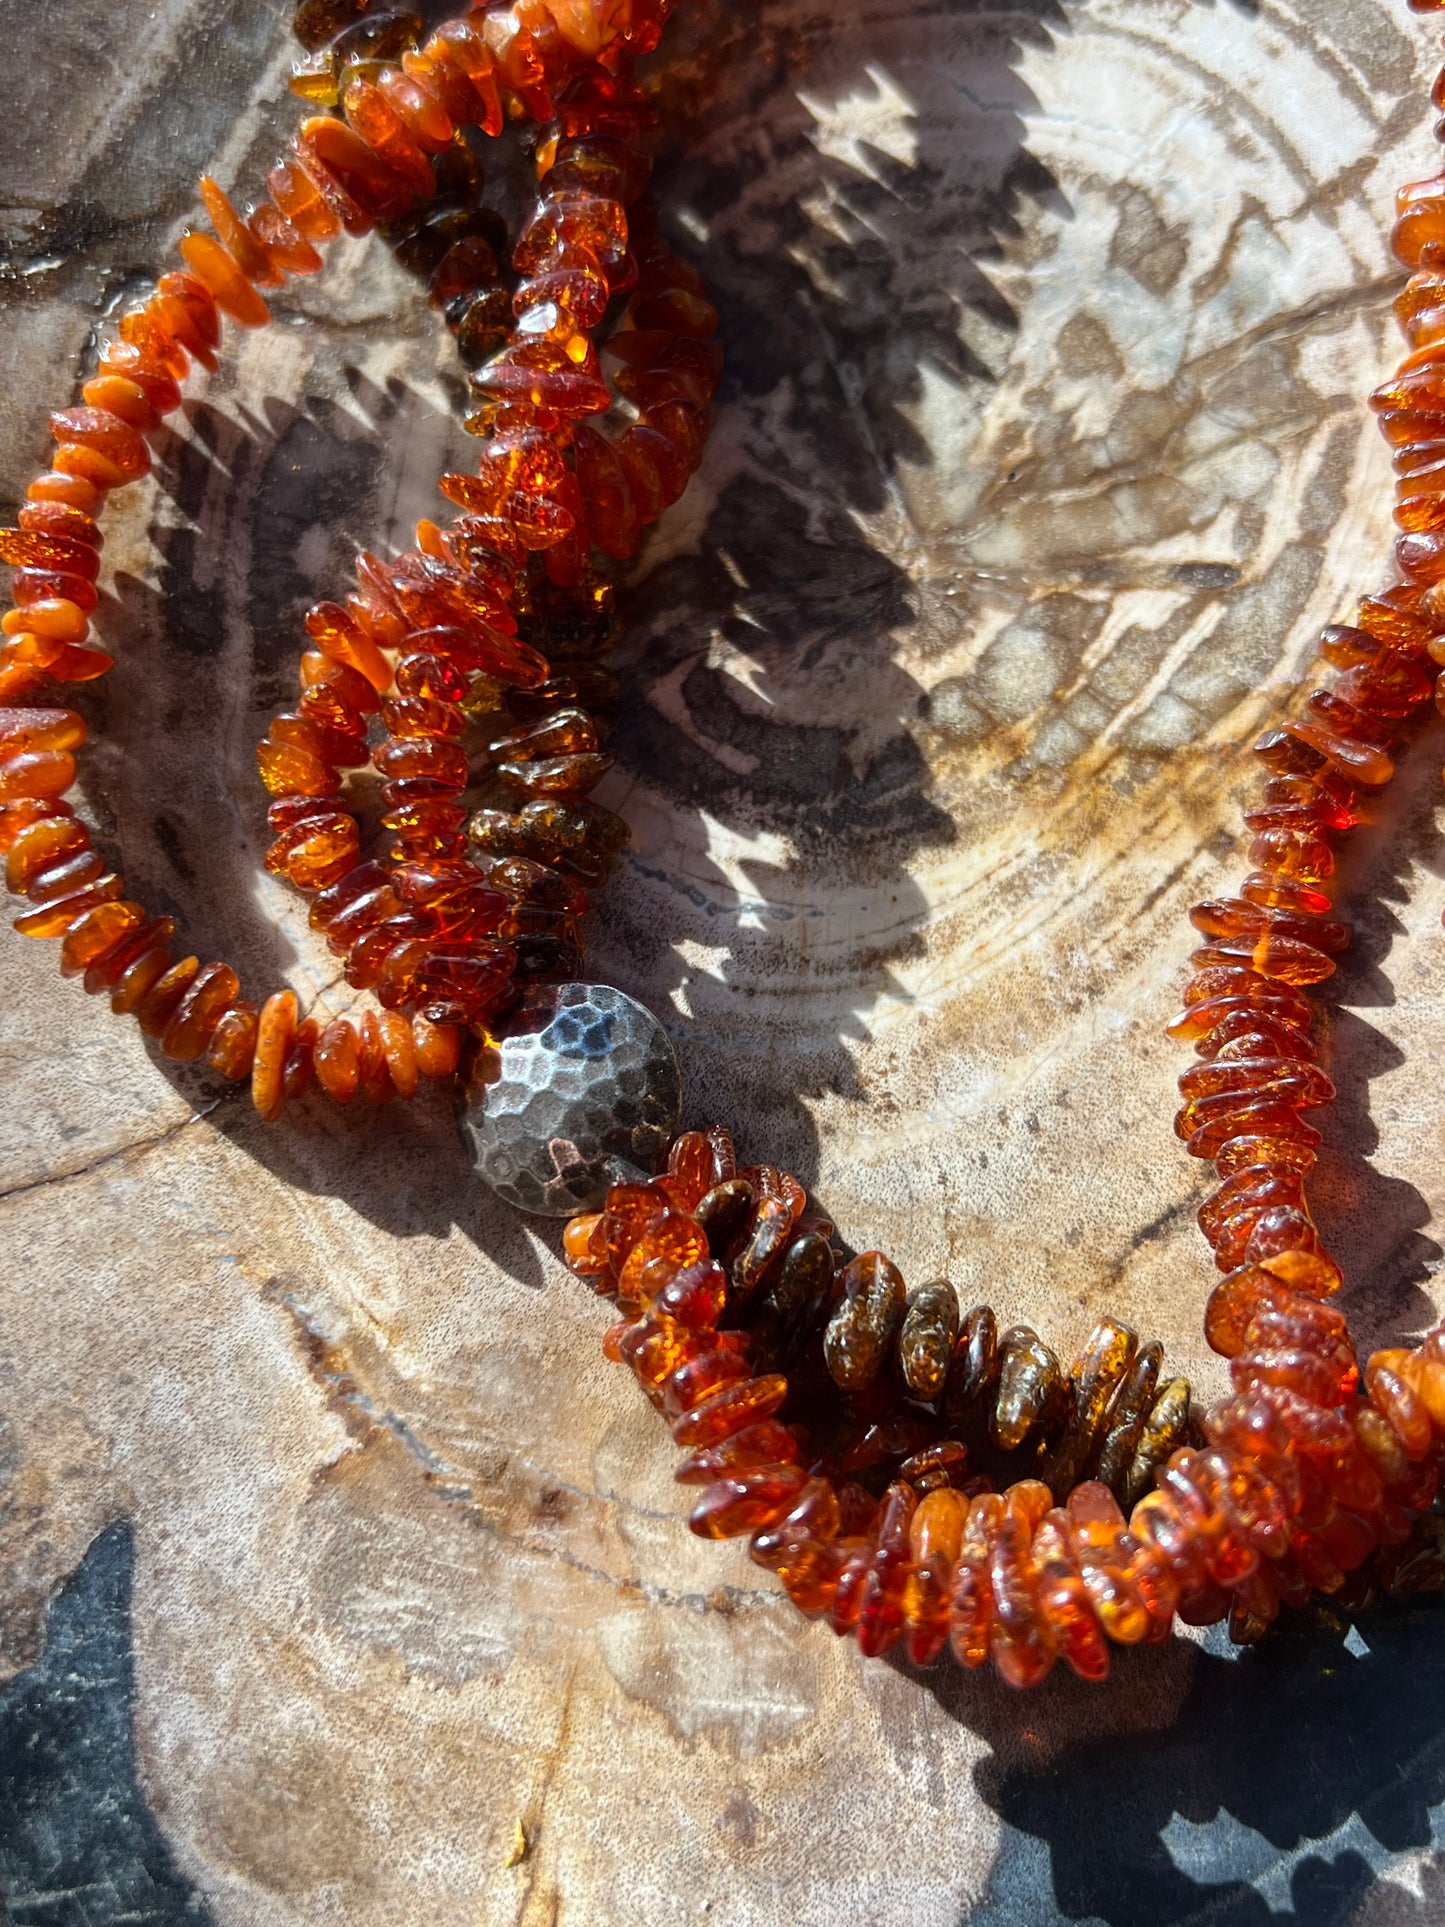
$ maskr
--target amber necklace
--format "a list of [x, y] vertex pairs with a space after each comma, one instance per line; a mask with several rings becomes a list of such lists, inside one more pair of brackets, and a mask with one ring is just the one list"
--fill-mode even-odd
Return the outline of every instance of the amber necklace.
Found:
[[[1205, 1313], [1208, 1342], [1229, 1360], [1234, 1395], [1199, 1415], [1153, 1345], [1105, 1318], [1067, 1371], [1035, 1332], [962, 1308], [946, 1280], [912, 1290], [881, 1252], [849, 1257], [788, 1173], [738, 1161], [727, 1129], [676, 1133], [681, 1097], [673, 1050], [656, 1019], [623, 993], [581, 982], [580, 916], [627, 830], [587, 796], [609, 766], [592, 712], [617, 694], [601, 659], [614, 628], [607, 562], [626, 560], [699, 462], [720, 359], [699, 278], [664, 242], [646, 198], [648, 103], [630, 60], [655, 46], [674, 0], [526, 0], [476, 9], [422, 39], [416, 17], [304, 0], [294, 89], [318, 107], [244, 217], [209, 178], [201, 191], [215, 234], [187, 233], [178, 270], [120, 321], [77, 405], [50, 417], [57, 450], [0, 545], [15, 574], [0, 663], [0, 839], [23, 933], [61, 939], [61, 969], [136, 1018], [165, 1054], [243, 1080], [267, 1120], [314, 1085], [337, 1103], [414, 1096], [420, 1078], [467, 1074], [463, 1121], [480, 1172], [514, 1204], [565, 1216], [566, 1262], [625, 1313], [605, 1342], [670, 1420], [701, 1536], [742, 1536], [801, 1608], [878, 1655], [900, 1640], [919, 1664], [943, 1652], [1033, 1685], [1062, 1657], [1092, 1680], [1108, 1672], [1108, 1648], [1223, 1619], [1246, 1642], [1317, 1587], [1352, 1601], [1445, 1580], [1435, 1488], [1445, 1441], [1445, 1330], [1358, 1367], [1303, 1188], [1321, 1138], [1301, 1115], [1334, 1095], [1316, 1056], [1308, 998], [1350, 937], [1324, 890], [1358, 793], [1390, 780], [1392, 743], [1445, 662], [1445, 176], [1403, 189], [1393, 244], [1413, 275], [1395, 307], [1412, 353], [1373, 401], [1397, 457], [1400, 583], [1361, 600], [1354, 623], [1326, 629], [1321, 652], [1343, 673], [1255, 747], [1268, 772], [1240, 894], [1190, 912], [1204, 938], [1173, 1034], [1195, 1044], [1175, 1130], [1221, 1179], [1199, 1216], [1222, 1272]], [[296, 707], [275, 719], [257, 753], [274, 834], [266, 866], [312, 896], [311, 917], [363, 1001], [324, 1027], [284, 988], [257, 1006], [228, 965], [172, 955], [173, 925], [128, 898], [66, 799], [86, 725], [59, 695], [111, 666], [90, 640], [105, 494], [149, 472], [148, 437], [177, 406], [191, 362], [214, 368], [223, 315], [246, 327], [267, 322], [264, 290], [321, 267], [321, 247], [341, 230], [383, 232], [447, 318], [473, 374], [478, 472], [440, 478], [461, 513], [390, 562], [362, 552], [352, 593], [310, 610]], [[498, 134], [508, 120], [535, 123], [536, 203], [507, 252], [463, 130]], [[370, 764], [380, 781], [382, 856], [366, 861], [343, 773]], [[490, 794], [469, 816], [460, 798], [481, 777]]]

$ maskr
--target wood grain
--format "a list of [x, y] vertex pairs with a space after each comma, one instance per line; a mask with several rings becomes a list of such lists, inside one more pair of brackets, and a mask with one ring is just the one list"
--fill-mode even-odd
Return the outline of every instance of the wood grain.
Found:
[[[846, 1234], [1074, 1345], [1106, 1302], [1158, 1337], [1207, 1392], [1222, 1381], [1197, 1329], [1211, 1267], [1191, 1220], [1204, 1184], [1169, 1133], [1178, 1054], [1164, 1039], [1189, 947], [1183, 909], [1237, 872], [1243, 742], [1308, 676], [1315, 630], [1383, 576], [1389, 475], [1361, 399], [1391, 355], [1386, 231], [1394, 182], [1430, 171], [1430, 35], [1393, 1], [1019, 0], [737, 1], [680, 19], [665, 88], [675, 234], [717, 291], [730, 362], [706, 468], [651, 542], [634, 586], [609, 789], [635, 837], [592, 939], [593, 970], [648, 1000], [678, 1037], [694, 1122], [718, 1116], [814, 1187]], [[1103, 1692], [1060, 1681], [1026, 1703], [994, 1684], [868, 1663], [797, 1620], [744, 1554], [691, 1539], [655, 1418], [598, 1354], [606, 1313], [561, 1270], [552, 1238], [478, 1195], [439, 1096], [382, 1118], [312, 1110], [274, 1131], [57, 980], [48, 947], [4, 942], [0, 1404], [6, 1430], [0, 1633], [12, 1671], [41, 1651], [45, 1604], [106, 1526], [132, 1524], [135, 1770], [176, 1866], [217, 1923], [327, 1923], [1003, 1923], [1343, 1920], [1386, 1926], [1439, 1918], [1438, 1615], [1423, 1607], [1357, 1633], [1319, 1623], [1236, 1665], [1208, 1639], [1125, 1657]], [[110, 520], [103, 628], [118, 668], [95, 698], [85, 797], [140, 893], [257, 984], [330, 982], [295, 905], [264, 879], [252, 743], [293, 680], [301, 609], [339, 582], [350, 548], [395, 541], [464, 444], [451, 342], [380, 247], [351, 245], [197, 391], [152, 488]], [[57, 0], [0, 84], [7, 311], [0, 466], [16, 497], [100, 318], [143, 282], [188, 214], [197, 170], [251, 187], [292, 121], [285, 19], [262, 6], [171, 0], [144, 15]], [[1426, 732], [1346, 870], [1360, 928], [1332, 1005], [1334, 1110], [1317, 1190], [1361, 1337], [1419, 1330], [1432, 1316], [1445, 1012], [1436, 734]]]

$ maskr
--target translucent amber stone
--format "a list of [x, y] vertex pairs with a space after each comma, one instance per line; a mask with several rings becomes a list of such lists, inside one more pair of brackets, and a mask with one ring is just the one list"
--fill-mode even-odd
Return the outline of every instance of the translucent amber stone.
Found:
[[1020, 1326], [1012, 1328], [1001, 1338], [997, 1389], [990, 1418], [990, 1435], [995, 1445], [1003, 1451], [1017, 1450], [1056, 1406], [1063, 1388], [1063, 1373], [1057, 1357], [1030, 1327]]
[[909, 1529], [911, 1553], [916, 1561], [923, 1562], [941, 1555], [951, 1566], [958, 1558], [971, 1502], [960, 1492], [946, 1485], [925, 1494], [912, 1516]]
[[1331, 958], [1313, 945], [1266, 930], [1236, 938], [1222, 938], [1193, 952], [1191, 961], [1200, 969], [1237, 962], [1265, 977], [1295, 986], [1312, 984], [1322, 981], [1334, 972], [1336, 966]]
[[278, 1119], [284, 1106], [284, 1075], [286, 1059], [299, 1022], [299, 1011], [295, 994], [288, 989], [275, 993], [267, 999], [260, 1013], [252, 1071], [252, 1095], [255, 1108], [260, 1116], [268, 1121]]
[[84, 853], [90, 846], [89, 830], [72, 816], [42, 814], [21, 825], [14, 834], [9, 846], [6, 862], [6, 885], [13, 894], [26, 893], [33, 876], [51, 864]]
[[79, 471], [111, 488], [149, 473], [151, 456], [143, 438], [128, 422], [104, 409], [83, 406], [53, 412], [48, 421], [59, 448], [55, 466], [64, 469], [70, 465], [65, 458], [71, 450], [85, 450], [94, 460], [90, 466]]
[[690, 1530], [702, 1537], [717, 1538], [745, 1536], [766, 1527], [789, 1513], [806, 1481], [806, 1473], [794, 1464], [741, 1470], [707, 1487], [689, 1517]]
[[92, 964], [105, 956], [146, 921], [146, 913], [140, 905], [122, 900], [102, 902], [82, 913], [67, 927], [62, 944], [60, 968], [63, 977], [79, 976]]
[[954, 1571], [949, 1608], [949, 1641], [956, 1660], [966, 1667], [977, 1668], [988, 1658], [993, 1616], [993, 1598], [990, 1572], [994, 1542], [1004, 1515], [1004, 1501], [998, 1494], [985, 1493], [972, 1500]]
[[1180, 1378], [1170, 1381], [1160, 1390], [1142, 1426], [1121, 1497], [1126, 1504], [1134, 1504], [1151, 1486], [1157, 1469], [1178, 1445], [1189, 1425], [1190, 1386], [1187, 1380]]
[[136, 1018], [144, 1034], [158, 1040], [162, 1037], [176, 1009], [198, 973], [200, 966], [198, 957], [191, 956], [171, 965], [155, 982], [135, 1007]]
[[402, 1099], [411, 1100], [418, 1089], [419, 1073], [416, 1048], [411, 1024], [398, 1012], [383, 1011], [376, 1015], [378, 1036], [391, 1086]]
[[779, 1374], [769, 1374], [758, 1378], [745, 1379], [710, 1396], [675, 1421], [672, 1428], [673, 1441], [684, 1450], [693, 1451], [714, 1444], [777, 1411], [787, 1396], [787, 1380]]
[[617, 1271], [619, 1305], [626, 1311], [641, 1302], [640, 1281], [645, 1268], [660, 1259], [677, 1272], [708, 1257], [707, 1235], [693, 1218], [680, 1211], [665, 1210], [651, 1219]]
[[918, 1288], [908, 1295], [898, 1341], [899, 1364], [905, 1384], [916, 1398], [932, 1401], [942, 1393], [952, 1360], [961, 1317], [954, 1287], [945, 1279]]
[[81, 916], [99, 904], [120, 898], [124, 885], [118, 875], [110, 874], [101, 877], [62, 897], [53, 898], [16, 918], [13, 926], [20, 934], [40, 938], [60, 937]]
[[878, 1657], [897, 1643], [904, 1633], [905, 1596], [912, 1569], [909, 1536], [911, 1520], [917, 1503], [916, 1494], [906, 1482], [899, 1481], [889, 1486], [880, 1508], [874, 1546], [861, 1587], [857, 1625], [858, 1646], [865, 1657]]
[[336, 771], [311, 752], [296, 745], [267, 739], [257, 746], [257, 762], [263, 782], [270, 793], [276, 796], [295, 795], [322, 796], [334, 793], [340, 786]]
[[1066, 1507], [1066, 1535], [1092, 1608], [1106, 1635], [1116, 1643], [1133, 1644], [1144, 1640], [1150, 1629], [1150, 1615], [1127, 1572], [1129, 1557], [1125, 1520], [1111, 1491], [1095, 1480], [1077, 1486], [1069, 1495]]
[[171, 960], [165, 938], [158, 938], [155, 945], [139, 952], [117, 978], [111, 993], [111, 1008], [117, 1014], [133, 1013], [171, 968]]
[[289, 275], [304, 276], [319, 271], [323, 263], [321, 255], [301, 231], [273, 203], [263, 202], [248, 213], [246, 223], [248, 231], [264, 249], [276, 268]]
[[181, 1062], [194, 1061], [204, 1053], [222, 1016], [234, 1003], [239, 991], [239, 981], [234, 970], [224, 963], [212, 963], [197, 972], [178, 1001], [161, 1036], [161, 1048], [168, 1057]]
[[199, 191], [220, 243], [235, 263], [244, 279], [255, 286], [278, 287], [285, 279], [264, 247], [211, 176], [202, 175], [199, 184]]
[[1106, 1679], [1110, 1667], [1107, 1646], [1079, 1566], [1069, 1544], [1067, 1515], [1057, 1509], [1048, 1511], [1035, 1529], [1031, 1551], [1038, 1604], [1062, 1656], [1078, 1676], [1093, 1681]]
[[246, 1003], [237, 1003], [221, 1014], [211, 1034], [205, 1053], [208, 1062], [221, 1076], [231, 1081], [239, 1081], [250, 1074], [254, 1059], [259, 1026], [258, 1014], [254, 1006]]
[[438, 1079], [452, 1075], [457, 1071], [463, 1035], [457, 1027], [433, 1022], [421, 1015], [413, 1015], [412, 1026], [417, 1067], [420, 1074], [429, 1079]]
[[991, 1548], [988, 1567], [992, 1606], [989, 1630], [990, 1646], [997, 1670], [1008, 1684], [1021, 1689], [1038, 1684], [1050, 1671], [1057, 1653], [1057, 1642], [1039, 1601], [1031, 1552], [1034, 1524], [1025, 1505], [1016, 1501], [1012, 1490], [1006, 1499]]
[[26, 891], [33, 903], [39, 904], [68, 896], [99, 880], [105, 872], [104, 860], [95, 850], [86, 850], [46, 866], [34, 874]]
[[359, 232], [358, 211], [365, 223], [394, 220], [431, 192], [431, 170], [427, 167], [428, 185], [422, 185], [415, 161], [427, 165], [380, 94], [375, 95], [389, 122], [395, 122], [410, 154], [405, 156], [400, 142], [384, 157], [345, 121], [318, 116], [303, 122], [297, 141], [302, 160], [323, 191], [332, 183], [342, 191], [342, 203], [331, 202], [350, 232]]
[[870, 1383], [881, 1369], [900, 1326], [906, 1304], [906, 1289], [901, 1274], [881, 1252], [863, 1252], [846, 1267], [839, 1280], [841, 1301], [824, 1334], [824, 1352], [833, 1380], [846, 1391], [858, 1390]]
[[23, 750], [19, 752], [0, 754], [0, 802], [28, 798], [42, 799], [60, 796], [74, 784], [76, 770], [75, 759], [69, 752], [52, 750]]
[[307, 1018], [298, 1024], [291, 1038], [282, 1069], [281, 1083], [283, 1100], [288, 1103], [298, 1100], [311, 1086], [315, 1076], [315, 1047], [319, 1037], [319, 1027], [315, 1019]]
[[379, 692], [390, 687], [393, 672], [385, 657], [354, 616], [340, 604], [323, 600], [309, 609], [304, 620], [307, 632], [326, 655], [359, 673]]
[[270, 317], [269, 307], [252, 286], [231, 254], [210, 236], [192, 231], [182, 238], [180, 250], [189, 267], [222, 310], [243, 326], [256, 327], [265, 325]]
[[1109, 1318], [1099, 1320], [1071, 1370], [1074, 1392], [1072, 1415], [1065, 1436], [1050, 1459], [1045, 1477], [1056, 1499], [1062, 1499], [1078, 1483], [1094, 1460], [1116, 1393], [1130, 1370], [1137, 1348], [1137, 1335], [1127, 1327]]

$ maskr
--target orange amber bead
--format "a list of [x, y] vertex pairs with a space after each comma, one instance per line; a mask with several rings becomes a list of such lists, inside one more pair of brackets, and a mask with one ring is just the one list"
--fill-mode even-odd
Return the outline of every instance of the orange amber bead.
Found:
[[434, 1023], [421, 1016], [414, 1016], [412, 1022], [417, 1067], [421, 1075], [429, 1079], [439, 1079], [456, 1073], [460, 1058], [462, 1031], [454, 1025]]
[[265, 246], [249, 228], [223, 191], [211, 177], [203, 174], [199, 183], [200, 193], [221, 245], [246, 281], [256, 286], [280, 287], [284, 280]]
[[419, 1070], [412, 1026], [404, 1016], [394, 1011], [382, 1011], [378, 1018], [379, 1036], [391, 1085], [404, 1100], [412, 1100], [418, 1088]]
[[673, 1441], [684, 1450], [693, 1451], [715, 1443], [777, 1411], [787, 1396], [787, 1380], [779, 1374], [769, 1374], [725, 1387], [679, 1417], [672, 1426]]
[[176, 1009], [199, 971], [199, 958], [192, 956], [171, 965], [155, 982], [135, 1006], [135, 1014], [143, 1032], [157, 1040], [162, 1037]]
[[796, 1464], [742, 1470], [706, 1488], [689, 1517], [689, 1528], [699, 1536], [711, 1538], [737, 1537], [757, 1532], [785, 1516], [794, 1505], [808, 1476]]
[[97, 905], [120, 898], [124, 886], [119, 876], [110, 873], [64, 896], [51, 899], [14, 919], [13, 927], [21, 934], [39, 938], [61, 937], [73, 922]]
[[161, 1049], [172, 1060], [184, 1062], [194, 1061], [204, 1053], [222, 1016], [233, 1003], [239, 992], [239, 980], [234, 970], [224, 963], [210, 963], [196, 974], [177, 1003], [161, 1036]]
[[61, 948], [60, 972], [65, 978], [81, 975], [93, 964], [102, 960], [117, 946], [146, 922], [146, 913], [141, 905], [123, 900], [113, 900], [96, 905], [79, 916], [67, 929]]
[[13, 894], [25, 893], [37, 873], [56, 862], [85, 852], [90, 847], [90, 835], [84, 825], [68, 815], [42, 815], [19, 827], [10, 843], [6, 865], [6, 884]]
[[136, 1010], [150, 991], [169, 970], [171, 961], [165, 938], [158, 937], [154, 946], [141, 951], [126, 967], [117, 979], [111, 993], [111, 1008], [117, 1014], [126, 1014]]
[[151, 464], [149, 451], [143, 438], [128, 422], [104, 409], [83, 406], [53, 412], [49, 419], [50, 430], [61, 449], [83, 448], [104, 461], [116, 479], [109, 486], [134, 480], [149, 472]]
[[255, 1108], [261, 1117], [270, 1122], [280, 1117], [284, 1104], [284, 1080], [285, 1063], [298, 1025], [299, 1011], [295, 993], [288, 989], [273, 994], [264, 1004], [260, 1014], [252, 1072], [252, 1095]]
[[254, 1059], [260, 1020], [255, 1007], [248, 1003], [237, 1003], [221, 1014], [211, 1035], [205, 1052], [208, 1063], [223, 1077], [231, 1081], [239, 1081], [250, 1074]]
[[314, 1048], [313, 1056], [317, 1079], [330, 1097], [339, 1104], [349, 1104], [358, 1093], [360, 1072], [357, 1034], [350, 1021], [344, 1017], [335, 1020], [322, 1031]]
[[66, 751], [42, 750], [25, 750], [0, 757], [0, 802], [29, 798], [40, 799], [59, 796], [74, 784], [76, 769], [74, 757]]
[[180, 251], [195, 275], [206, 288], [220, 308], [244, 327], [264, 326], [271, 318], [268, 306], [249, 281], [232, 255], [209, 235], [190, 231], [181, 240]]

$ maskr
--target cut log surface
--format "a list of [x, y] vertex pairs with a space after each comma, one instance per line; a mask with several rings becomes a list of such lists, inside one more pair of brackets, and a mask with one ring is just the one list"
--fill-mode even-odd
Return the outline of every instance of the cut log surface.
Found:
[[[650, 539], [625, 601], [624, 696], [603, 791], [634, 839], [592, 922], [589, 970], [646, 1000], [679, 1042], [689, 1122], [730, 1122], [746, 1156], [796, 1170], [855, 1248], [883, 1247], [913, 1283], [943, 1275], [1070, 1353], [1106, 1307], [1154, 1337], [1207, 1397], [1225, 1382], [1199, 1331], [1213, 1266], [1192, 1219], [1207, 1182], [1170, 1132], [1181, 1053], [1164, 1038], [1192, 948], [1184, 911], [1238, 879], [1250, 736], [1308, 688], [1318, 629], [1388, 578], [1390, 470], [1363, 401], [1392, 359], [1391, 192], [1431, 170], [1432, 30], [1395, 0], [732, 1], [679, 15], [664, 90], [664, 202], [720, 306], [728, 367], [704, 470]], [[1349, 1622], [1322, 1610], [1239, 1660], [1212, 1633], [1121, 1656], [1103, 1689], [1059, 1677], [1026, 1699], [991, 1679], [872, 1661], [801, 1620], [741, 1547], [695, 1540], [658, 1418], [599, 1349], [611, 1313], [561, 1268], [554, 1231], [496, 1204], [471, 1177], [441, 1093], [379, 1112], [304, 1105], [275, 1128], [56, 976], [53, 947], [3, 933], [0, 1351], [0, 1892], [17, 1922], [213, 1921], [224, 1926], [919, 1927], [1441, 1920], [1441, 1612], [1429, 1601]], [[346, 242], [196, 385], [153, 480], [109, 513], [100, 630], [117, 668], [88, 690], [83, 805], [138, 894], [257, 989], [337, 990], [298, 901], [260, 872], [265, 829], [252, 745], [293, 688], [303, 608], [342, 587], [353, 548], [396, 544], [468, 451], [453, 342], [381, 244]], [[0, 90], [4, 324], [0, 478], [8, 508], [45, 452], [45, 411], [75, 398], [94, 329], [168, 258], [203, 169], [250, 195], [295, 120], [284, 9], [59, 0], [13, 23]], [[1328, 988], [1333, 1108], [1314, 1194], [1363, 1346], [1433, 1322], [1445, 1032], [1438, 740], [1427, 728], [1342, 871], [1357, 940]], [[101, 1760], [94, 1715], [125, 1786], [81, 1801], [65, 1759]]]

